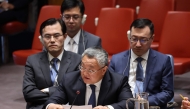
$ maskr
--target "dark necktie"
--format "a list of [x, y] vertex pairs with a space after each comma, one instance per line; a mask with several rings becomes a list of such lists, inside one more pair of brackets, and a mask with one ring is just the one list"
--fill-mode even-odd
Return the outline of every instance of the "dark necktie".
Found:
[[[54, 84], [57, 75], [57, 72], [55, 71], [58, 70], [58, 66], [57, 63], [59, 59], [58, 58], [54, 58], [52, 59], [51, 64], [53, 66], [51, 67], [51, 73], [50, 74], [51, 74], [51, 80], [52, 80], [52, 82]], [[55, 68], [55, 69], [54, 68]], [[56, 69], [56, 70], [55, 69]]]
[[96, 105], [96, 102], [95, 89], [96, 86], [92, 84], [93, 85], [89, 85], [91, 88], [92, 92], [89, 100], [88, 105], [92, 105], [93, 109]]
[[142, 62], [143, 58], [139, 57], [135, 59], [138, 61], [136, 62], [138, 62], [136, 70], [136, 82], [135, 85], [136, 83], [135, 88], [134, 92], [137, 93], [143, 92], [143, 68], [141, 64], [141, 60]]
[[137, 59], [136, 57], [137, 63], [138, 61], [136, 72], [136, 80], [141, 81], [143, 81], [143, 68], [141, 64], [141, 61], [144, 59], [140, 57], [138, 57]]

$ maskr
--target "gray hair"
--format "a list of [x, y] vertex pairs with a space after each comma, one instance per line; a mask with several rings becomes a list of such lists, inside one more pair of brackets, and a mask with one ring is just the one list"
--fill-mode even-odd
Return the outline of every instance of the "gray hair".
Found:
[[95, 58], [98, 62], [101, 68], [102, 67], [109, 65], [108, 64], [108, 54], [103, 48], [99, 47], [91, 47], [89, 48], [88, 48], [83, 52], [82, 57], [87, 56], [89, 58]]

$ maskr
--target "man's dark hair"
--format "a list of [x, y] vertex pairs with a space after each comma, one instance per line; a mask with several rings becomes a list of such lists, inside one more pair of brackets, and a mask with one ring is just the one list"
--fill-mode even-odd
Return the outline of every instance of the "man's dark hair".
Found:
[[83, 16], [85, 9], [85, 8], [84, 4], [82, 0], [65, 0], [62, 2], [61, 9], [61, 13], [62, 13], [66, 10], [73, 8], [78, 7], [80, 8], [80, 12]]
[[40, 34], [42, 37], [42, 30], [47, 26], [56, 24], [58, 22], [60, 24], [62, 32], [64, 35], [66, 32], [66, 26], [63, 20], [54, 18], [51, 18], [46, 20], [41, 24], [40, 29]]
[[148, 26], [149, 27], [151, 36], [154, 34], [154, 26], [151, 20], [144, 18], [139, 18], [141, 19], [137, 19], [133, 21], [130, 27], [130, 32], [132, 28], [132, 27], [137, 28], [145, 28], [143, 27]]

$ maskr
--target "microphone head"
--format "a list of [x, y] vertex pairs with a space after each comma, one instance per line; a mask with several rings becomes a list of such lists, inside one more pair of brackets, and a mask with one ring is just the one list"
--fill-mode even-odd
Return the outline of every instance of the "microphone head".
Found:
[[76, 94], [79, 95], [80, 93], [79, 89], [78, 91], [77, 89]]

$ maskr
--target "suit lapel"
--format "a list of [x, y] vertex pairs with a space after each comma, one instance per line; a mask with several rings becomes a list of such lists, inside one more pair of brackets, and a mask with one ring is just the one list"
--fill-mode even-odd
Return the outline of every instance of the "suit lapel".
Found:
[[81, 77], [82, 76], [80, 76], [76, 85], [75, 86], [76, 88], [75, 89], [80, 91], [80, 93], [77, 98], [78, 98], [76, 102], [77, 103], [79, 104], [77, 105], [84, 105], [85, 103], [86, 89], [86, 85], [83, 81]]
[[71, 62], [71, 56], [70, 52], [66, 51], [64, 51], [62, 58], [60, 62], [60, 64], [58, 76], [58, 82], [60, 83], [64, 74], [65, 74], [68, 69]]
[[48, 57], [46, 52], [44, 51], [40, 58], [39, 63], [40, 63], [40, 67], [44, 76], [46, 81], [48, 85], [48, 86], [52, 86], [53, 84], [51, 81], [50, 70]]
[[100, 85], [100, 90], [98, 100], [97, 106], [100, 105], [102, 105], [105, 99], [105, 98], [107, 95], [111, 85], [109, 72], [107, 71], [104, 76], [102, 80], [101, 87]]
[[130, 58], [131, 56], [130, 51], [129, 49], [123, 57], [122, 62], [123, 64], [121, 65], [124, 65], [122, 69], [123, 69], [123, 73], [125, 74], [122, 74], [128, 77], [129, 76], [130, 62]]
[[145, 79], [144, 83], [143, 88], [144, 86], [143, 91], [146, 91], [146, 89], [150, 80], [150, 78], [152, 74], [153, 70], [154, 72], [154, 68], [156, 61], [157, 61], [155, 52], [151, 49], [150, 50], [147, 62], [146, 70], [146, 74], [144, 75], [146, 75], [144, 81]]
[[[79, 42], [78, 53], [78, 54], [82, 54], [86, 48], [87, 39], [86, 36], [85, 32], [82, 30], [81, 31]], [[83, 31], [83, 35], [82, 33]], [[83, 45], [83, 43], [84, 43], [84, 44]]]

